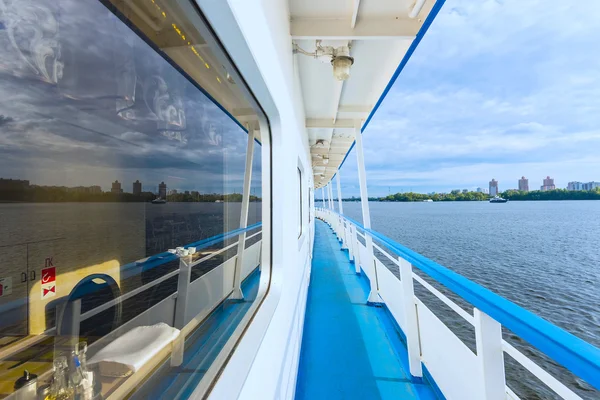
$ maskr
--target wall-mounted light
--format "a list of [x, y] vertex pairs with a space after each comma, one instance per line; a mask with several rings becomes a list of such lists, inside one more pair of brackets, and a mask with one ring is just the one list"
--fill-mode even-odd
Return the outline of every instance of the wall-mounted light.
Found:
[[350, 68], [354, 62], [354, 58], [350, 56], [350, 46], [342, 46], [335, 48], [331, 46], [322, 46], [320, 40], [316, 40], [316, 50], [313, 52], [308, 52], [302, 49], [295, 43], [293, 53], [306, 55], [324, 61], [329, 61], [333, 67], [333, 73], [335, 78], [340, 81], [343, 81], [349, 78], [350, 74]]
[[354, 62], [353, 58], [349, 56], [349, 49], [346, 45], [338, 48], [334, 49], [334, 55], [332, 58], [331, 63], [333, 67], [333, 73], [335, 78], [340, 81], [343, 81], [349, 78], [350, 74], [350, 68]]

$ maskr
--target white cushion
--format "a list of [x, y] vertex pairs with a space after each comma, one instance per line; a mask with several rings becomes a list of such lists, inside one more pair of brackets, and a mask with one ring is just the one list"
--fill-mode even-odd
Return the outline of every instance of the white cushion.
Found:
[[128, 376], [140, 369], [143, 365], [149, 361], [165, 347], [175, 340], [180, 334], [179, 330], [164, 323], [159, 323], [155, 325], [136, 327], [116, 339], [95, 354], [88, 362], [88, 364], [99, 364], [100, 374], [104, 376], [121, 377]]

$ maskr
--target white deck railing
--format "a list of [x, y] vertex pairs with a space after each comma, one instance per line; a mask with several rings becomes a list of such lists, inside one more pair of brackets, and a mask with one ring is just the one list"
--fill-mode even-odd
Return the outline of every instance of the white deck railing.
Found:
[[[369, 279], [378, 282], [378, 294], [400, 327], [406, 339], [411, 376], [418, 377], [429, 374], [435, 383], [447, 399], [499, 400], [520, 398], [506, 384], [504, 358], [504, 352], [514, 359], [559, 396], [565, 399], [580, 399], [582, 398], [503, 339], [501, 330], [504, 326], [548, 356], [594, 387], [600, 390], [600, 353], [599, 349], [467, 279], [369, 229], [365, 229], [362, 225], [329, 209], [319, 208], [316, 216], [328, 223], [336, 233], [344, 248], [348, 250], [350, 259], [355, 262], [356, 273], [364, 272]], [[475, 332], [476, 348], [475, 353], [415, 295], [413, 284], [416, 281], [473, 327]], [[472, 315], [412, 271], [417, 268], [461, 297], [473, 306]], [[367, 254], [367, 248], [358, 238], [366, 239], [369, 235], [376, 242], [373, 247], [399, 269], [399, 278], [394, 275], [375, 254]], [[363, 260], [374, 260], [375, 265], [365, 265]], [[392, 256], [384, 247], [397, 254]]]

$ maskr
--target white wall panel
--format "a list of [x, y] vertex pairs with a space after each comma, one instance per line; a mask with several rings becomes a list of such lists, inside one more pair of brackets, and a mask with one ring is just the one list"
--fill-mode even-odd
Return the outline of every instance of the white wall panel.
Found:
[[377, 267], [379, 282], [380, 295], [383, 300], [398, 324], [405, 331], [405, 317], [403, 300], [404, 292], [400, 280], [386, 267], [377, 259]]
[[260, 253], [262, 241], [258, 241], [260, 242], [255, 243], [246, 249], [245, 250], [243, 261], [242, 276], [242, 280], [246, 278], [260, 263]]
[[419, 300], [417, 300], [418, 317], [420, 329], [422, 360], [440, 389], [448, 400], [482, 400], [480, 380], [481, 374], [478, 367], [478, 363], [476, 355], [441, 321]]

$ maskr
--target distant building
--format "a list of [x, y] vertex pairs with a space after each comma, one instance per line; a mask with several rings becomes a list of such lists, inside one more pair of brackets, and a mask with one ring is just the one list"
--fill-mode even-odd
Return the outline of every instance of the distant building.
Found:
[[579, 191], [584, 190], [586, 191], [593, 190], [596, 188], [600, 187], [600, 182], [595, 182], [595, 181], [584, 183], [577, 181], [571, 181], [573, 182], [568, 182], [567, 190], [572, 191]]
[[468, 193], [468, 189], [463, 189], [462, 192], [463, 193], [465, 194]]
[[481, 193], [483, 192], [483, 189], [481, 187], [477, 187], [476, 190], [476, 192]]
[[9, 179], [0, 178], [0, 190], [4, 191], [17, 190], [21, 190], [26, 189], [30, 187], [30, 183], [29, 180], [25, 180]]
[[187, 189], [184, 193], [184, 195], [190, 195], [190, 193]]
[[166, 185], [163, 180], [158, 186], [158, 197], [162, 199], [166, 199], [167, 195], [167, 185]]
[[489, 183], [489, 193], [491, 196], [495, 196], [498, 195], [499, 192], [498, 187], [498, 181], [497, 181], [494, 179], [492, 179]]
[[518, 189], [519, 191], [528, 192], [529, 190], [529, 188], [528, 179], [523, 176], [522, 177], [518, 182]]
[[135, 195], [141, 195], [142, 191], [142, 184], [139, 180], [135, 180], [137, 181], [133, 182], [133, 186], [132, 193]]
[[178, 194], [178, 191], [175, 189], [173, 189], [168, 192], [169, 195], [173, 195]]
[[200, 195], [199, 191], [191, 191], [191, 195], [193, 199], [199, 200]]
[[542, 191], [555, 190], [556, 188], [554, 183], [554, 179], [548, 176], [543, 180], [543, 184], [540, 189]]
[[600, 187], [600, 182], [596, 182], [592, 181], [593, 182], [584, 183], [583, 186], [583, 190], [593, 190], [596, 188]]
[[111, 193], [116, 194], [124, 193], [121, 186], [121, 184], [117, 179], [116, 181], [112, 183], [111, 192]]

